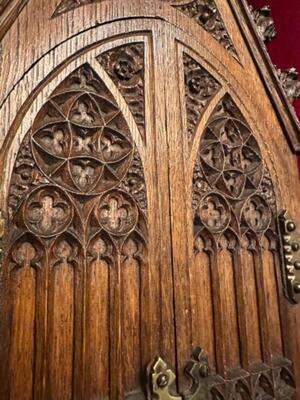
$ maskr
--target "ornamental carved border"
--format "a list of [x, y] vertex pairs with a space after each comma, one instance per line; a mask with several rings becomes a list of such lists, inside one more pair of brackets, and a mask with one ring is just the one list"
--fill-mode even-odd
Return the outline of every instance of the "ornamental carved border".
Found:
[[229, 95], [225, 96], [215, 108], [203, 134], [200, 144], [199, 150], [194, 169], [193, 182], [193, 203], [195, 244], [198, 237], [209, 237], [219, 245], [223, 236], [227, 237], [231, 249], [237, 248], [243, 240], [250, 246], [259, 245], [264, 234], [275, 244], [277, 240], [276, 211], [276, 199], [272, 182], [269, 172], [263, 160], [258, 143], [241, 113]]
[[52, 94], [37, 116], [33, 125], [21, 144], [15, 163], [11, 180], [8, 203], [8, 260], [12, 269], [25, 265], [25, 253], [31, 266], [41, 268], [44, 250], [50, 251], [54, 265], [58, 265], [64, 260], [75, 265], [83, 254], [87, 263], [99, 257], [111, 262], [118, 256], [125, 257], [129, 255], [141, 262], [145, 262], [147, 242], [147, 197], [142, 163], [138, 152], [133, 142], [128, 126], [115, 100], [103, 82], [89, 65], [85, 64], [70, 74]]

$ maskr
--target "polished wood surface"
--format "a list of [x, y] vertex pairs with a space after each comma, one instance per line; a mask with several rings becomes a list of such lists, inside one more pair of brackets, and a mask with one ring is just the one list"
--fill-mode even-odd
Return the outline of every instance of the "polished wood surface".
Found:
[[277, 219], [280, 210], [287, 209], [299, 225], [298, 200], [300, 192], [294, 151], [299, 148], [299, 125], [266, 57], [264, 45], [253, 33], [254, 26], [242, 1], [145, 1], [83, 1], [29, 0], [17, 13], [16, 21], [6, 25], [1, 43], [0, 114], [2, 129], [0, 134], [1, 208], [5, 218], [4, 251], [0, 284], [0, 398], [4, 400], [83, 399], [146, 399], [146, 366], [159, 354], [177, 374], [177, 383], [174, 392], [183, 393], [190, 388], [190, 380], [184, 371], [194, 349], [199, 346], [207, 352], [212, 375], [220, 381], [210, 392], [214, 399], [246, 398], [300, 399], [300, 351], [297, 327], [300, 322], [299, 306], [290, 304], [283, 294]]

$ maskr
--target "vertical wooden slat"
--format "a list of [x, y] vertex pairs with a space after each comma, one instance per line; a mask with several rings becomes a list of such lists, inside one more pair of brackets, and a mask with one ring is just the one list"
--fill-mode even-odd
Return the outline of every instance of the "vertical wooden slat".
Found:
[[140, 290], [140, 270], [141, 266], [134, 257], [138, 250], [137, 244], [134, 240], [129, 238], [123, 248], [123, 254], [125, 258], [124, 262], [122, 264], [122, 338], [124, 342], [124, 345], [122, 349], [122, 368], [124, 376], [124, 387], [126, 392], [131, 392], [140, 387], [141, 361], [141, 339], [140, 335], [141, 329], [141, 321], [142, 317], [141, 313]]
[[75, 280], [73, 267], [65, 261], [63, 263], [53, 268], [49, 277], [49, 301], [48, 305], [49, 331], [47, 343], [48, 352], [47, 359], [48, 357], [47, 376], [48, 380], [47, 385], [47, 399], [52, 400], [59, 398], [70, 400], [72, 399], [73, 375], [74, 339], [74, 282]]
[[86, 360], [85, 379], [85, 394], [86, 398], [106, 398], [109, 394], [109, 303], [109, 270], [110, 266], [104, 260], [96, 260], [87, 266], [86, 293], [86, 324], [85, 347]]
[[109, 283], [110, 291], [110, 399], [120, 399], [124, 397], [123, 375], [122, 366], [122, 339], [121, 316], [122, 309], [121, 286], [121, 266], [122, 266], [120, 253], [112, 265], [110, 272], [110, 285]]
[[194, 256], [194, 261], [190, 267], [191, 287], [192, 322], [193, 348], [199, 346], [202, 348], [208, 353], [210, 365], [215, 368], [215, 346], [214, 333], [213, 310], [213, 300], [211, 294], [212, 290], [211, 275], [211, 268], [210, 255], [204, 252], [204, 241], [199, 237], [197, 237], [195, 245], [197, 252]]
[[35, 353], [35, 368], [34, 391], [34, 400], [41, 400], [45, 399], [45, 393], [46, 365], [47, 361], [46, 356], [47, 342], [47, 291], [48, 269], [46, 260], [44, 260], [40, 270], [38, 270], [37, 276], [36, 299], [36, 323], [35, 321], [36, 329], [35, 344], [36, 348]]
[[19, 270], [15, 269], [11, 275], [12, 283], [12, 297], [13, 301], [12, 318], [12, 332], [10, 352], [10, 361], [9, 365], [10, 375], [10, 392], [9, 399], [14, 400], [31, 400], [33, 391], [34, 351], [35, 312], [36, 296], [36, 271], [32, 268], [28, 262], [28, 256], [27, 261], [25, 265]]
[[274, 258], [272, 251], [270, 251], [270, 246], [269, 241], [265, 236], [263, 240], [262, 251], [262, 257], [264, 272], [264, 280], [265, 292], [267, 304], [266, 303], [268, 315], [267, 319], [270, 325], [271, 353], [272, 357], [279, 357], [283, 355], [283, 348], [281, 331], [280, 320], [279, 304], [278, 291], [277, 281]]
[[220, 245], [222, 250], [218, 253], [216, 265], [212, 264], [213, 272], [215, 281], [213, 296], [216, 296], [214, 312], [214, 316], [216, 321], [215, 328], [216, 341], [217, 367], [220, 374], [226, 375], [226, 371], [240, 366], [239, 336], [238, 327], [238, 321], [236, 297], [234, 274], [233, 258], [231, 253], [228, 249], [228, 242], [224, 235], [221, 239]]
[[261, 361], [261, 348], [259, 330], [258, 307], [256, 290], [253, 257], [250, 251], [247, 249], [248, 245], [248, 240], [241, 249], [239, 253], [235, 254], [235, 270], [238, 312], [241, 349], [242, 367], [247, 370], [253, 363]]

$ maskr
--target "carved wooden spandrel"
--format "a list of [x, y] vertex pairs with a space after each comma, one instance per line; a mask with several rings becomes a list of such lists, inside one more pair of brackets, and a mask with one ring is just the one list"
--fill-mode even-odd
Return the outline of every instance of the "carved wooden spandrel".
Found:
[[130, 109], [140, 131], [142, 137], [145, 141], [145, 80], [144, 76], [145, 72], [145, 51], [143, 43], [134, 43], [121, 46], [108, 51], [98, 56], [97, 59], [102, 66], [113, 81], [122, 94]]
[[178, 4], [174, 2], [173, 7], [174, 7], [192, 19], [198, 24], [202, 27], [214, 37], [235, 59], [239, 60], [238, 55], [231, 38], [228, 32], [224, 22], [216, 4], [214, 0], [195, 0]]
[[202, 116], [210, 102], [219, 90], [220, 90], [221, 86], [213, 76], [207, 71], [195, 60], [187, 54], [183, 53], [184, 74], [185, 80], [185, 98], [187, 122], [187, 136], [190, 143], [193, 139]]

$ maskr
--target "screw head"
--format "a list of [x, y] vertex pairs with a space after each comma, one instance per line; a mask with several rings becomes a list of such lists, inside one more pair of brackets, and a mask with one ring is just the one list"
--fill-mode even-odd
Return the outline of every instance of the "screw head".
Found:
[[289, 221], [286, 226], [287, 226], [287, 230], [290, 232], [291, 232], [295, 231], [296, 227], [295, 223], [291, 221]]
[[169, 382], [169, 379], [167, 375], [165, 374], [160, 374], [157, 379], [157, 385], [161, 388], [163, 388], [167, 386]]
[[296, 261], [295, 261], [294, 265], [295, 269], [300, 270], [300, 261], [298, 260]]
[[292, 243], [292, 247], [291, 245], [293, 251], [295, 252], [299, 250], [300, 249], [300, 245], [297, 243], [296, 242]]
[[300, 294], [300, 283], [298, 282], [294, 284], [294, 290], [296, 294]]
[[200, 366], [200, 367], [199, 371], [201, 376], [205, 378], [206, 377], [209, 375], [209, 368], [208, 364], [204, 363]]

